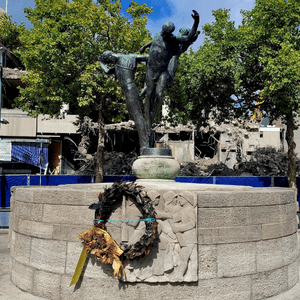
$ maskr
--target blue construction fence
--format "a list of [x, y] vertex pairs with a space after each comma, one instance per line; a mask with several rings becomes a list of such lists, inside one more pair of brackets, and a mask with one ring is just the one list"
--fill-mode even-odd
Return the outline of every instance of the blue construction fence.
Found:
[[[0, 175], [0, 208], [10, 208], [10, 196], [11, 198], [10, 189], [14, 186], [54, 186], [68, 184], [95, 183], [95, 175], [18, 175]], [[179, 182], [206, 184], [240, 185], [256, 187], [288, 187], [288, 182], [286, 177], [260, 177], [252, 176], [250, 177], [176, 177], [174, 181]], [[136, 181], [136, 176], [104, 176], [104, 182], [114, 182], [118, 180], [129, 181]], [[300, 189], [300, 177], [297, 180], [297, 185]], [[298, 200], [300, 203], [300, 198], [298, 192]]]

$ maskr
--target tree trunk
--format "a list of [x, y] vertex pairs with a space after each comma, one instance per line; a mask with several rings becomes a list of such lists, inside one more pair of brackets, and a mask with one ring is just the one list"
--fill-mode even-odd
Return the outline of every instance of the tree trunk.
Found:
[[288, 179], [289, 187], [294, 188], [296, 188], [296, 169], [295, 171], [296, 163], [296, 156], [295, 152], [296, 144], [294, 141], [294, 127], [295, 127], [292, 114], [286, 115], [287, 125], [286, 139], [288, 147]]
[[98, 120], [98, 126], [99, 132], [97, 150], [97, 155], [96, 174], [96, 183], [104, 182], [103, 181], [103, 161], [104, 143], [104, 139], [105, 135], [104, 124], [105, 126], [102, 110], [103, 105], [102, 98], [98, 107], [98, 113], [99, 111]]

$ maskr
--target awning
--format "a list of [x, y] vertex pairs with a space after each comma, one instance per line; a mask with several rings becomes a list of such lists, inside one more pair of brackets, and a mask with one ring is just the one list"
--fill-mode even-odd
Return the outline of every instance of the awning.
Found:
[[39, 167], [41, 166], [42, 169], [45, 169], [48, 162], [48, 143], [36, 142], [12, 142], [11, 155], [11, 161], [25, 163]]

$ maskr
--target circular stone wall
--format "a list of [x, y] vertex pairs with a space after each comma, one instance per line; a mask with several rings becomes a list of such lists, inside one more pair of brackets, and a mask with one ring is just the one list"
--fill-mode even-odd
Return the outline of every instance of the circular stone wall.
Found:
[[[196, 240], [184, 277], [172, 275], [172, 270], [178, 268], [181, 245], [174, 243], [172, 247], [161, 239], [156, 249], [151, 249], [150, 256], [125, 269], [130, 282], [121, 282], [113, 277], [113, 272], [110, 266], [104, 266], [92, 259], [88, 261], [81, 279], [75, 286], [69, 286], [82, 249], [80, 242], [76, 238], [79, 233], [93, 226], [94, 211], [87, 209], [89, 205], [98, 201], [97, 196], [108, 184], [92, 184], [70, 185], [55, 187], [16, 187], [12, 189], [10, 228], [11, 266], [11, 281], [19, 288], [32, 294], [49, 299], [75, 300], [108, 299], [185, 299], [222, 300], [263, 299], [290, 289], [298, 282], [298, 273], [297, 206], [295, 190], [279, 188], [258, 188], [231, 186], [192, 184], [157, 181], [143, 181], [142, 184], [152, 200], [164, 199], [165, 203], [172, 203], [171, 199], [186, 198], [191, 204], [195, 199]], [[163, 274], [151, 268], [160, 257], [160, 253], [165, 253], [165, 270]], [[117, 241], [121, 230], [115, 223], [107, 229]], [[175, 262], [172, 269], [166, 267], [171, 247], [174, 251]], [[122, 207], [115, 212], [115, 218], [122, 218]], [[132, 206], [128, 206], [128, 211], [133, 210]]]

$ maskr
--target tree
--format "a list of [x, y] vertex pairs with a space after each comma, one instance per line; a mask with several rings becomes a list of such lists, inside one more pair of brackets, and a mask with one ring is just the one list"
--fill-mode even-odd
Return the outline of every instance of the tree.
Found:
[[20, 46], [20, 42], [19, 37], [21, 31], [25, 29], [25, 27], [23, 23], [22, 22], [19, 26], [16, 22], [11, 22], [11, 16], [6, 15], [6, 13], [3, 13], [0, 17], [0, 41], [1, 45], [11, 49], [9, 50], [11, 50]]
[[[300, 11], [299, 0], [256, 0], [256, 4], [252, 11], [242, 11], [243, 17], [242, 25], [236, 29], [233, 22], [229, 21], [229, 10], [218, 10], [213, 12], [216, 20], [213, 24], [206, 24], [203, 28], [206, 38], [203, 46], [198, 51], [187, 54], [178, 69], [181, 93], [175, 90], [176, 95], [180, 95], [171, 106], [173, 115], [186, 121], [188, 119], [198, 126], [206, 122], [202, 112], [207, 114], [212, 113], [217, 121], [222, 122], [237, 118], [249, 118], [249, 114], [254, 111], [256, 103], [260, 102], [260, 110], [272, 120], [281, 119], [287, 126], [286, 138], [288, 146], [288, 156], [289, 160], [288, 177], [290, 187], [295, 187], [295, 146], [293, 132], [297, 124], [295, 119], [299, 116], [300, 76], [300, 41], [299, 37]], [[190, 91], [188, 95], [184, 97], [186, 89]], [[183, 112], [188, 112], [187, 116], [183, 117]]]
[[69, 104], [72, 111], [82, 116], [87, 115], [94, 111], [98, 112], [98, 122], [99, 134], [97, 154], [97, 162], [96, 181], [100, 182], [103, 178], [103, 167], [104, 127], [105, 118], [114, 121], [119, 121], [125, 116], [126, 110], [125, 104], [121, 100], [121, 90], [116, 83], [101, 72], [98, 57], [106, 50], [122, 53], [136, 53], [140, 47], [151, 39], [150, 33], [145, 27], [147, 20], [146, 16], [152, 10], [144, 4], [140, 5], [136, 2], [132, 1], [127, 11], [131, 17], [127, 18], [122, 15], [120, 0], [113, 1], [107, 0], [101, 0], [96, 3], [92, 0], [74, 0], [70, 3], [65, 0], [35, 0], [35, 8], [25, 8], [26, 15], [33, 26], [30, 30], [21, 27], [20, 41], [21, 45], [17, 50], [18, 55], [29, 73], [21, 79], [26, 85], [25, 89], [20, 89], [20, 95], [15, 104], [33, 116], [40, 114], [47, 114], [54, 116], [59, 114], [62, 104]]
[[[273, 1], [261, 0], [257, 0], [256, 5], [252, 11], [248, 12], [244, 12], [243, 24], [240, 29], [244, 37], [249, 37], [244, 42], [245, 55], [242, 59], [239, 75], [241, 81], [240, 85], [249, 88], [252, 82], [256, 85], [260, 102], [262, 102], [261, 109], [273, 120], [280, 118], [287, 125], [286, 138], [288, 146], [288, 178], [290, 187], [296, 187], [296, 176], [295, 169], [296, 161], [294, 135], [293, 131], [297, 126], [296, 119], [299, 115], [300, 77], [300, 37], [299, 33], [300, 15], [300, 10], [299, 1], [295, 0], [279, 0]], [[252, 61], [256, 68], [252, 70], [248, 61]]]

